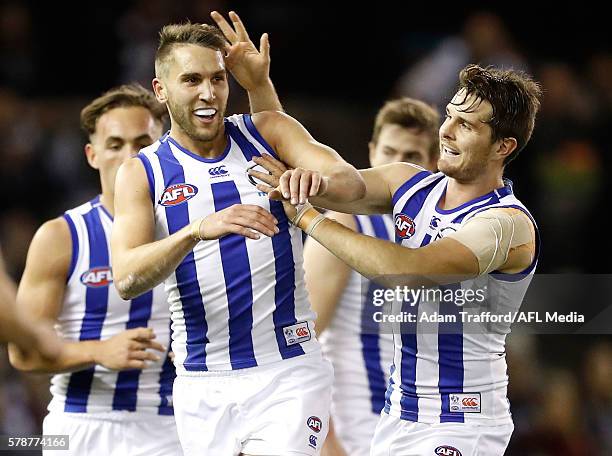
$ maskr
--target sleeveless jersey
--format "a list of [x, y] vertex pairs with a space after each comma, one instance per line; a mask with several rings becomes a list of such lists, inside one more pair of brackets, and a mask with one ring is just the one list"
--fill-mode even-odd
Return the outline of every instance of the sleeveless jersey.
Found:
[[[166, 295], [161, 285], [130, 301], [121, 300], [113, 284], [110, 253], [110, 239], [113, 220], [111, 216], [100, 203], [98, 198], [66, 212], [64, 217], [69, 226], [72, 242], [72, 256], [63, 304], [56, 327], [65, 339], [72, 341], [105, 340], [127, 329], [142, 327], [153, 328], [158, 342], [169, 346], [170, 336], [170, 321]], [[158, 362], [151, 362], [149, 368], [120, 371], [113, 371], [99, 365], [78, 372], [57, 374], [52, 377], [51, 386], [52, 399], [49, 405], [49, 411], [80, 413], [119, 411], [143, 412], [164, 415], [172, 415], [172, 387], [175, 376], [175, 369], [167, 355], [156, 352], [162, 359]]]
[[[512, 422], [506, 393], [508, 381], [505, 356], [505, 337], [510, 331], [510, 323], [496, 323], [492, 326], [462, 317], [460, 311], [473, 315], [488, 311], [498, 314], [518, 311], [534, 272], [537, 261], [537, 254], [531, 265], [519, 274], [503, 274], [496, 272], [458, 283], [440, 287], [441, 291], [455, 290], [479, 290], [484, 299], [461, 307], [457, 301], [449, 302], [440, 298], [412, 303], [405, 301], [401, 304], [401, 311], [415, 315], [415, 322], [404, 322], [394, 326], [395, 351], [390, 384], [386, 396], [385, 411], [402, 419], [427, 423], [450, 422], [462, 422], [493, 426]], [[442, 174], [422, 171], [403, 184], [392, 197], [397, 243], [410, 248], [424, 246], [458, 229], [478, 212], [495, 207], [513, 207], [527, 214], [536, 228], [537, 251], [540, 245], [535, 222], [523, 204], [514, 196], [511, 182], [506, 180], [503, 187], [449, 210], [440, 209], [437, 205], [445, 193], [449, 178]], [[434, 322], [422, 321], [423, 314], [431, 316], [435, 312], [446, 315], [455, 315], [455, 321]]]
[[138, 156], [146, 169], [155, 215], [156, 239], [163, 239], [196, 220], [237, 204], [258, 205], [271, 212], [278, 221], [279, 233], [271, 238], [263, 235], [257, 240], [231, 234], [218, 239], [199, 242], [165, 281], [172, 316], [173, 346], [178, 375], [195, 375], [200, 371], [242, 369], [275, 362], [319, 349], [313, 330], [313, 313], [308, 302], [303, 280], [301, 231], [289, 225], [280, 202], [272, 201], [255, 187], [255, 181], [246, 172], [255, 165], [251, 158], [265, 154], [277, 155], [255, 129], [250, 115], [235, 115], [225, 119], [226, 150], [216, 159], [203, 158], [184, 148], [168, 135], [141, 151]]

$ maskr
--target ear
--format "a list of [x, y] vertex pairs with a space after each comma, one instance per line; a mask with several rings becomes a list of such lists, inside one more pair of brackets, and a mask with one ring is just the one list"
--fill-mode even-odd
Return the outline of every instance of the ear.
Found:
[[93, 146], [91, 143], [87, 143], [84, 148], [84, 151], [88, 162], [91, 167], [95, 169], [99, 169], [99, 166], [97, 164], [97, 155]]
[[153, 90], [157, 99], [160, 103], [166, 103], [168, 99], [167, 97], [166, 90], [163, 83], [158, 77], [154, 78], [152, 82]]
[[506, 159], [512, 152], [516, 150], [518, 144], [516, 139], [512, 137], [507, 137], [509, 138], [504, 138], [500, 140], [500, 144], [496, 152], [496, 156], [502, 161]]

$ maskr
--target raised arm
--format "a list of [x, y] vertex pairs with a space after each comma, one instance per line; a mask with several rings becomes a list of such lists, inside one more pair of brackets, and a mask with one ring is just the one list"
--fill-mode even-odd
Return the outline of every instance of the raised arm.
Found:
[[[315, 206], [346, 213], [359, 214], [386, 214], [392, 212], [392, 202], [393, 194], [409, 179], [423, 170], [411, 164], [399, 162], [358, 171], [365, 183], [366, 191], [362, 198], [352, 201], [336, 201], [324, 195], [309, 198], [310, 202]], [[252, 170], [248, 172], [268, 185], [259, 184], [257, 188], [267, 193], [271, 199], [278, 200], [286, 199], [281, 192], [289, 190], [289, 199], [304, 189], [297, 185], [291, 188], [291, 180], [293, 174], [286, 173], [288, 169], [284, 163], [268, 155], [264, 155], [260, 158], [255, 156], [254, 161], [267, 170], [269, 174]], [[313, 179], [320, 173], [313, 172]]]
[[147, 291], [160, 283], [173, 272], [184, 258], [200, 241], [217, 239], [230, 233], [234, 233], [258, 240], [259, 234], [255, 230], [265, 235], [272, 236], [277, 232], [276, 220], [269, 212], [258, 206], [237, 204], [193, 222], [167, 237], [158, 241], [154, 241], [154, 214], [147, 179], [143, 165], [138, 158], [132, 158], [123, 164], [119, 170], [116, 178], [115, 215], [111, 244], [115, 285], [122, 299], [131, 299]]
[[322, 196], [337, 202], [350, 202], [362, 198], [365, 192], [365, 185], [357, 170], [341, 158], [339, 154], [329, 147], [316, 141], [298, 121], [283, 113], [267, 111], [254, 115], [253, 120], [256, 127], [264, 138], [276, 152], [280, 159], [291, 168], [281, 177], [281, 181], [291, 182], [291, 196], [288, 187], [285, 197], [293, 200], [295, 204], [305, 201], [307, 197]]
[[270, 65], [270, 50], [269, 37], [266, 32], [261, 36], [259, 51], [251, 40], [244, 25], [238, 15], [232, 11], [229, 15], [232, 25], [218, 12], [212, 11], [211, 16], [226, 37], [230, 44], [226, 49], [225, 63], [228, 69], [237, 81], [248, 93], [251, 112], [255, 113], [267, 110], [282, 111], [282, 106], [269, 75]]
[[[72, 252], [72, 243], [66, 221], [62, 217], [43, 224], [36, 234], [29, 249], [26, 265], [17, 296], [17, 304], [21, 313], [27, 315], [29, 320], [40, 325], [56, 321], [61, 311]], [[98, 363], [112, 369], [143, 368], [146, 360], [156, 360], [157, 356], [144, 350], [151, 348], [160, 350], [164, 348], [155, 342], [152, 330], [145, 328], [138, 328], [124, 332], [104, 341], [97, 340], [85, 341], [65, 341], [58, 357], [50, 358], [36, 345], [22, 347], [9, 343], [9, 356], [11, 364], [17, 369], [26, 371], [52, 373], [80, 370]], [[133, 343], [139, 344], [136, 348]]]

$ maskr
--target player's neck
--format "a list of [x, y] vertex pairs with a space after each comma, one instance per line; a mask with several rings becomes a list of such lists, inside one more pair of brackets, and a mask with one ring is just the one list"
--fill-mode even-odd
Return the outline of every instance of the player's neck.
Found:
[[222, 124], [216, 137], [210, 141], [199, 141], [192, 138], [175, 126], [172, 126], [170, 132], [170, 136], [184, 148], [193, 153], [207, 159], [213, 159], [218, 157], [223, 154], [227, 144], [227, 141], [225, 133], [225, 126]]
[[453, 209], [472, 200], [489, 193], [498, 188], [503, 187], [502, 173], [482, 176], [475, 180], [470, 182], [461, 182], [452, 178], [449, 179], [445, 195], [443, 199], [440, 203], [440, 208], [446, 210]]
[[101, 196], [100, 197], [100, 202], [110, 215], [114, 217], [114, 198], [113, 194], [111, 194], [103, 192]]

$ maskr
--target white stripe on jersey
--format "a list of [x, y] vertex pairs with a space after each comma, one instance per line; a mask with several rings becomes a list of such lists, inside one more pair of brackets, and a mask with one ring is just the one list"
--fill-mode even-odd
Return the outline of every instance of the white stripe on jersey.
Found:
[[[414, 324], [394, 325], [395, 350], [392, 377], [385, 408], [388, 413], [403, 419], [425, 423], [448, 422], [470, 422], [485, 425], [500, 425], [511, 422], [509, 404], [506, 395], [507, 378], [505, 356], [505, 336], [510, 330], [510, 324], [500, 325], [493, 328], [482, 328], [477, 323], [462, 324], [458, 310], [475, 313], [486, 311], [518, 311], [536, 267], [537, 257], [531, 266], [520, 274], [504, 275], [493, 273], [453, 285], [463, 289], [486, 290], [486, 300], [460, 309], [455, 304], [435, 301], [419, 302], [417, 311], [404, 304], [405, 310], [417, 313], [416, 333]], [[393, 197], [396, 241], [409, 248], [417, 248], [428, 244], [459, 228], [477, 212], [494, 207], [513, 207], [523, 211], [533, 220], [526, 208], [513, 194], [511, 183], [506, 181], [505, 186], [450, 210], [439, 209], [438, 204], [446, 189], [448, 178], [441, 173], [434, 174], [424, 171], [419, 173], [401, 187]], [[458, 315], [459, 324], [421, 322], [419, 316], [424, 313], [431, 315], [435, 312], [448, 314], [449, 310]], [[479, 411], [468, 411], [462, 407], [451, 409], [451, 402], [455, 404], [464, 399], [478, 406]]]
[[[238, 203], [258, 205], [272, 212], [279, 221], [280, 233], [271, 238], [262, 236], [258, 241], [230, 234], [218, 240], [200, 242], [166, 281], [173, 324], [173, 347], [178, 374], [195, 375], [201, 371], [238, 369], [271, 363], [319, 349], [313, 331], [313, 313], [308, 302], [303, 280], [301, 232], [289, 225], [279, 202], [270, 202], [265, 194], [256, 189], [246, 172], [254, 163], [251, 158], [265, 153], [275, 154], [256, 130], [249, 115], [235, 115], [224, 120], [228, 147], [217, 159], [204, 159], [181, 147], [174, 139], [167, 136], [140, 152], [139, 157], [145, 167], [151, 188], [156, 224], [156, 239], [164, 238], [193, 221]], [[296, 338], [294, 332], [308, 335]]]
[[[333, 317], [320, 339], [325, 355], [334, 365], [334, 380], [332, 402], [332, 414], [337, 435], [343, 447], [351, 454], [361, 454], [368, 449], [385, 400], [385, 392], [388, 385], [389, 371], [393, 357], [393, 337], [389, 327], [380, 327], [373, 319], [373, 312], [381, 310], [374, 307], [371, 296], [373, 284], [355, 271], [351, 271], [347, 284], [339, 300]], [[391, 215], [355, 215], [358, 231], [364, 234], [393, 242], [394, 238], [394, 227]]]
[[[112, 283], [112, 275], [110, 267], [110, 239], [112, 227], [112, 219], [99, 202], [99, 198], [66, 212], [64, 216], [71, 232], [73, 250], [70, 275], [67, 282], [62, 309], [58, 317], [57, 330], [68, 340], [105, 340], [126, 329], [144, 326], [153, 328], [158, 342], [168, 344], [170, 337], [170, 322], [165, 293], [160, 286], [129, 302], [121, 299]], [[116, 372], [99, 365], [82, 371], [54, 375], [51, 381], [51, 391], [53, 398], [49, 406], [49, 411], [83, 413], [92, 413], [122, 410], [169, 415], [173, 413], [171, 395], [174, 369], [168, 357], [161, 355], [161, 361], [150, 364], [147, 369]]]

